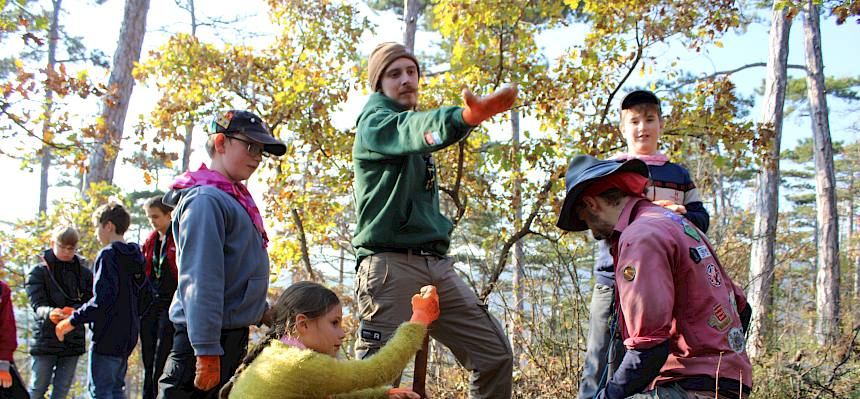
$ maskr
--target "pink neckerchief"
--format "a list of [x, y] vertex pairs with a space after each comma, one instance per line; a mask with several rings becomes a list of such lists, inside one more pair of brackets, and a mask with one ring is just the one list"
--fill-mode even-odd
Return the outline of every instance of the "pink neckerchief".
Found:
[[189, 171], [181, 175], [174, 181], [170, 187], [172, 189], [182, 189], [191, 187], [204, 185], [214, 187], [234, 197], [246, 211], [251, 218], [253, 223], [263, 239], [263, 248], [267, 247], [268, 239], [260, 212], [253, 198], [250, 193], [244, 185], [238, 182], [233, 182], [218, 172], [207, 168], [204, 162], [197, 171], [193, 172]]
[[617, 153], [609, 159], [615, 160], [624, 161], [631, 159], [638, 159], [644, 161], [647, 165], [654, 166], [660, 166], [664, 164], [669, 161], [668, 157], [658, 151], [657, 153], [648, 155], [641, 155], [626, 153]]
[[295, 338], [289, 336], [285, 334], [281, 337], [280, 342], [281, 342], [289, 346], [294, 347], [300, 349], [307, 349], [307, 348], [302, 342]]

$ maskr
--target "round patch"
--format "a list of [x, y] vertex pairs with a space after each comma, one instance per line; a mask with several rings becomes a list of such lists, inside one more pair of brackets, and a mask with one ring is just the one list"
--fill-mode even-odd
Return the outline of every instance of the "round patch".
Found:
[[707, 264], [707, 273], [710, 284], [716, 287], [722, 287], [722, 280], [720, 272], [718, 268], [713, 264]]
[[746, 342], [743, 330], [739, 327], [736, 327], [729, 330], [727, 337], [729, 345], [733, 351], [737, 353], [741, 353], [745, 351]]
[[629, 281], [633, 281], [635, 279], [636, 273], [636, 269], [629, 265], [622, 270], [622, 274], [625, 280]]

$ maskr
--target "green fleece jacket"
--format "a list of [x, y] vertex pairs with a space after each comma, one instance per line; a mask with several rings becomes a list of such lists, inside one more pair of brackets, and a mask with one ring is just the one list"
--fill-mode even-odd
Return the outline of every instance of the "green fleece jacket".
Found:
[[256, 399], [260, 398], [275, 399], [320, 399], [330, 397], [336, 399], [387, 399], [390, 386], [385, 385], [396, 379], [420, 347], [427, 329], [422, 323], [403, 323], [389, 342], [374, 355], [364, 360], [343, 361], [308, 349], [302, 349], [287, 345], [277, 340], [272, 341], [246, 369], [239, 374], [229, 395], [229, 399]]
[[[440, 212], [438, 183], [430, 154], [453, 144], [466, 137], [473, 127], [463, 121], [461, 107], [445, 107], [423, 112], [410, 111], [399, 103], [378, 92], [372, 94], [357, 120], [357, 131], [353, 149], [353, 158], [355, 179], [354, 190], [357, 214], [357, 222], [353, 243], [357, 250], [357, 258], [394, 248], [419, 249], [445, 256], [450, 243], [451, 221]], [[425, 132], [436, 138], [432, 145], [425, 140]]]

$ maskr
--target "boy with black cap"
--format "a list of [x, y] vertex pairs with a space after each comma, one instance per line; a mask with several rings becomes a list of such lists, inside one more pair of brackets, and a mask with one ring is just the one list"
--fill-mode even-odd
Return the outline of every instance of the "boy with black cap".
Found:
[[436, 168], [431, 154], [464, 139], [473, 128], [494, 115], [510, 109], [516, 98], [516, 88], [505, 87], [488, 96], [479, 98], [464, 89], [465, 107], [444, 107], [420, 112], [416, 112], [420, 73], [417, 59], [402, 45], [390, 42], [379, 44], [370, 56], [368, 66], [369, 85], [373, 93], [358, 118], [353, 153], [357, 222], [353, 243], [356, 248], [358, 265], [356, 286], [361, 324], [356, 349], [360, 357], [372, 355], [391, 337], [396, 327], [410, 318], [409, 297], [424, 285], [436, 285], [440, 299], [441, 316], [434, 324], [429, 334], [452, 350], [459, 362], [472, 372], [470, 398], [510, 399], [512, 384], [512, 356], [508, 341], [501, 326], [453, 268], [454, 260], [446, 255], [453, 225], [440, 211]]
[[280, 156], [286, 152], [285, 144], [273, 136], [261, 118], [249, 111], [231, 110], [216, 117], [208, 127], [207, 151], [212, 160], [211, 168], [202, 165], [198, 171], [184, 173], [171, 186], [171, 190], [164, 197], [164, 203], [174, 207], [172, 229], [177, 252], [178, 284], [170, 310], [170, 319], [176, 327], [172, 348], [159, 383], [159, 398], [215, 398], [221, 386], [228, 381], [245, 355], [250, 325], [259, 323], [267, 307], [266, 300], [269, 278], [269, 262], [266, 248], [268, 239], [260, 212], [248, 190], [242, 183], [254, 173], [265, 154]]
[[[658, 97], [650, 91], [637, 90], [629, 93], [622, 99], [620, 110], [620, 130], [627, 144], [627, 152], [617, 154], [611, 158], [617, 161], [639, 159], [647, 164], [651, 179], [646, 188], [646, 197], [653, 202], [681, 215], [694, 224], [703, 232], [708, 232], [709, 216], [701, 201], [697, 190], [687, 170], [680, 165], [670, 162], [666, 156], [659, 152], [659, 139], [665, 126]], [[614, 307], [614, 282], [613, 260], [606, 242], [600, 241], [595, 259], [596, 282], [593, 290], [590, 308], [590, 324], [585, 363], [579, 391], [579, 399], [590, 399], [617, 367], [623, 356], [624, 349], [617, 337], [617, 332], [609, 321]]]
[[608, 241], [614, 260], [614, 276], [618, 301], [618, 328], [627, 349], [617, 370], [607, 376], [608, 382], [592, 395], [596, 398], [651, 398], [678, 399], [714, 397], [737, 399], [747, 397], [752, 387], [750, 362], [745, 351], [745, 334], [749, 321], [749, 308], [742, 290], [732, 282], [717, 258], [716, 253], [700, 229], [674, 212], [653, 203], [642, 195], [649, 182], [649, 167], [638, 158], [622, 162], [602, 161], [587, 155], [579, 155], [571, 161], [565, 179], [567, 193], [557, 223], [558, 228], [569, 231], [591, 230], [595, 238]]

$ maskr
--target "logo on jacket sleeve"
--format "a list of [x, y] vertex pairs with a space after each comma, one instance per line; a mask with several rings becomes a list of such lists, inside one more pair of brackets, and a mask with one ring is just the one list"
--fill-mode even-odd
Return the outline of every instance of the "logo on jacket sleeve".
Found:
[[636, 275], [636, 270], [633, 266], [629, 265], [622, 270], [622, 275], [624, 279], [628, 281], [632, 281], [635, 279]]
[[718, 303], [713, 306], [713, 310], [712, 314], [709, 319], [708, 325], [720, 331], [725, 331], [728, 327], [733, 321], [733, 320], [723, 305]]
[[742, 328], [738, 327], [733, 327], [735, 328], [730, 329], [727, 335], [727, 339], [730, 347], [733, 351], [737, 353], [741, 353], [745, 351], [746, 340]]
[[715, 287], [722, 287], [722, 279], [721, 274], [718, 268], [712, 263], [707, 265], [707, 272], [708, 280], [711, 285]]

